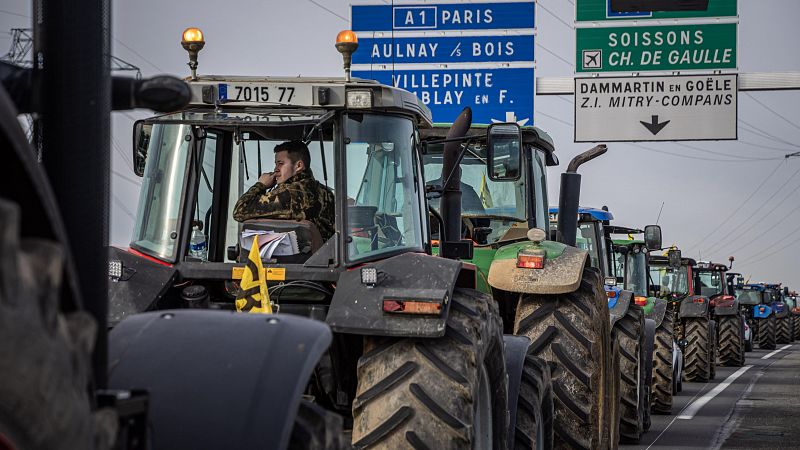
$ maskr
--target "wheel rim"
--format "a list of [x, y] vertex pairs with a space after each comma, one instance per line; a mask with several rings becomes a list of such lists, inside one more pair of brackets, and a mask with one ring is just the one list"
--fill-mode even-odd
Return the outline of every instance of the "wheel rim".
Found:
[[476, 409], [474, 414], [475, 434], [473, 445], [473, 449], [483, 449], [492, 448], [493, 444], [492, 402], [488, 376], [486, 371], [485, 364], [480, 365], [478, 388], [478, 394], [476, 404]]

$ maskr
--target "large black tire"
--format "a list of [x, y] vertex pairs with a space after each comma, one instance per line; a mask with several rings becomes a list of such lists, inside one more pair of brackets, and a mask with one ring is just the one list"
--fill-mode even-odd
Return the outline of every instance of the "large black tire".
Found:
[[644, 431], [644, 409], [650, 406], [645, 403], [646, 392], [645, 379], [645, 362], [642, 358], [645, 346], [644, 315], [642, 308], [635, 305], [631, 305], [625, 315], [616, 322], [612, 330], [612, 339], [619, 343], [620, 353], [620, 388], [619, 392], [620, 412], [620, 421], [619, 432], [621, 442], [630, 443], [638, 443]]
[[794, 315], [793, 318], [793, 335], [795, 340], [800, 340], [800, 315]]
[[718, 351], [719, 347], [718, 342], [718, 331], [716, 319], [709, 322], [709, 348], [710, 360], [709, 369], [710, 373], [709, 376], [709, 380], [716, 380], [716, 366], [718, 362]]
[[774, 315], [770, 315], [768, 318], [762, 319], [758, 319], [758, 343], [760, 349], [769, 350], [774, 350], [776, 347], [776, 319]]
[[787, 344], [792, 341], [791, 318], [792, 317], [788, 316], [787, 317], [776, 319], [776, 332], [775, 332], [777, 344]]
[[525, 294], [521, 295], [516, 314], [514, 330], [515, 334], [528, 336], [532, 341], [533, 353], [549, 362], [553, 368], [552, 377], [554, 397], [554, 445], [558, 448], [591, 449], [612, 447], [612, 420], [616, 413], [616, 393], [614, 389], [614, 376], [612, 347], [607, 297], [602, 287], [600, 273], [594, 268], [585, 268], [579, 288], [575, 292], [553, 295]]
[[709, 341], [714, 336], [710, 334], [711, 324], [707, 318], [692, 318], [690, 319], [684, 319], [687, 344], [684, 350], [685, 354], [684, 380], [690, 382], [707, 382], [711, 376], [711, 367], [713, 355], [713, 346]]
[[59, 310], [59, 300], [64, 264], [63, 249], [55, 242], [19, 238], [20, 212], [16, 205], [0, 198], [0, 381], [0, 448], [4, 441], [15, 449], [85, 449], [108, 448], [112, 445], [116, 428], [116, 415], [110, 411], [92, 412], [89, 392], [91, 368], [90, 355], [95, 340], [96, 326], [92, 317], [82, 311], [63, 315]]
[[540, 450], [553, 448], [553, 402], [550, 367], [545, 360], [529, 354], [525, 359], [517, 407], [514, 440], [514, 450]]
[[671, 314], [667, 313], [664, 317], [661, 324], [656, 330], [655, 341], [655, 346], [653, 354], [653, 379], [651, 393], [652, 405], [651, 409], [653, 413], [660, 414], [671, 414], [674, 381], [673, 380], [673, 319]]
[[719, 330], [719, 344], [720, 352], [719, 354], [720, 364], [727, 366], [740, 367], [744, 365], [744, 354], [743, 323], [739, 316], [731, 315], [733, 316], [722, 316], [718, 318]]
[[341, 416], [307, 400], [302, 400], [298, 411], [289, 441], [288, 450], [343, 450], [349, 448], [349, 443], [345, 441], [343, 430], [343, 420]]
[[[480, 447], [505, 448], [507, 429], [507, 378], [505, 369], [502, 324], [496, 304], [489, 296], [470, 289], [455, 288], [453, 295], [444, 337], [436, 339], [388, 338], [365, 337], [365, 353], [357, 363], [358, 383], [356, 397], [353, 402], [353, 444], [355, 448], [467, 449]], [[492, 442], [480, 442], [489, 426], [493, 431]]]

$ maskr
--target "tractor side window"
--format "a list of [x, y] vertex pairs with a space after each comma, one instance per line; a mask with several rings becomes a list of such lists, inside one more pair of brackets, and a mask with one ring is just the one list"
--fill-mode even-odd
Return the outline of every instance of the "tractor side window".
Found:
[[535, 221], [536, 227], [543, 229], [549, 235], [548, 200], [546, 170], [546, 160], [545, 153], [541, 150], [536, 149], [533, 153], [535, 157], [533, 164], [534, 179], [532, 183], [534, 191], [533, 201], [535, 212]]
[[172, 261], [176, 260], [176, 243], [180, 225], [179, 221], [182, 196], [191, 140], [191, 130], [188, 125], [166, 124], [154, 124], [148, 146], [146, 166], [139, 199], [139, 204], [131, 246], [153, 256]]
[[348, 256], [350, 260], [364, 259], [376, 255], [403, 249], [422, 250], [424, 237], [422, 228], [419, 186], [420, 175], [415, 164], [414, 127], [411, 121], [405, 118], [365, 114], [349, 114], [346, 121], [347, 220], [348, 244]]
[[591, 223], [580, 223], [578, 229], [576, 240], [577, 247], [588, 251], [590, 259], [590, 266], [596, 268], [601, 269], [599, 256], [598, 243], [595, 234], [595, 226]]
[[[200, 141], [201, 160], [200, 171], [198, 182], [197, 199], [193, 213], [193, 228], [200, 224], [200, 232], [204, 235], [207, 249], [209, 248], [210, 232], [212, 226], [218, 226], [211, 223], [214, 186], [215, 165], [217, 153], [217, 142], [218, 134], [211, 132], [207, 132], [205, 139]], [[199, 255], [192, 255], [196, 257], [207, 257], [207, 253], [201, 256]]]

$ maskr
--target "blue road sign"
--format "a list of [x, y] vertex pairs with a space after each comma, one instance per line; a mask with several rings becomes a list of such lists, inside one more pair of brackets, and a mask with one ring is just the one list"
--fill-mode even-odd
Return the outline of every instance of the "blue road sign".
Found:
[[352, 76], [373, 79], [405, 89], [415, 94], [431, 109], [434, 122], [451, 123], [465, 106], [473, 109], [473, 124], [513, 121], [528, 125], [533, 125], [535, 0], [488, 2], [484, 0], [467, 3], [420, 3], [357, 5], [351, 6], [352, 28], [359, 36], [359, 47], [353, 57]]
[[377, 5], [351, 5], [352, 31], [380, 31], [445, 30], [534, 29], [534, 2], [530, 2], [466, 3], [462, 4], [454, 3], [442, 4], [394, 5], [381, 3]]
[[529, 35], [436, 37], [401, 37], [359, 38], [359, 47], [353, 56], [353, 64], [441, 63], [468, 62], [484, 62], [488, 60], [495, 62], [534, 61], [534, 35]]
[[523, 125], [531, 125], [533, 117], [533, 100], [534, 72], [532, 68], [500, 68], [494, 69], [440, 70], [393, 70], [353, 71], [353, 76], [371, 79], [408, 90], [416, 95], [432, 110], [434, 122], [451, 123], [465, 106], [471, 106], [473, 114], [473, 124], [488, 124], [494, 122], [516, 121]]

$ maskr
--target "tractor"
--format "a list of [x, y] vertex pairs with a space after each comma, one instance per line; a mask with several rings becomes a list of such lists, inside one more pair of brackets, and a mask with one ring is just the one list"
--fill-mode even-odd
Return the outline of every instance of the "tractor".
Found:
[[[134, 233], [129, 248], [109, 249], [115, 274], [110, 285], [112, 338], [125, 344], [111, 348], [121, 361], [111, 380], [113, 386], [132, 386], [144, 379], [164, 392], [197, 392], [180, 377], [170, 381], [149, 370], [157, 339], [150, 337], [150, 322], [124, 318], [146, 311], [172, 335], [181, 334], [168, 328], [182, 323], [194, 330], [203, 328], [181, 316], [232, 314], [251, 247], [248, 236], [283, 233], [298, 241], [289, 253], [261, 254], [272, 308], [280, 313], [265, 322], [288, 323], [286, 316], [305, 316], [331, 327], [330, 345], [288, 354], [271, 352], [266, 367], [287, 367], [283, 389], [290, 420], [297, 405], [317, 412], [324, 420], [311, 423], [343, 423], [355, 447], [471, 448], [548, 448], [554, 436], [559, 445], [585, 449], [612, 447], [614, 402], [611, 338], [600, 274], [585, 265], [587, 256], [566, 237], [557, 242], [546, 241], [547, 219], [531, 180], [544, 184], [544, 160], [554, 161], [552, 142], [513, 123], [493, 124], [470, 135], [471, 111], [466, 108], [449, 129], [432, 138], [430, 110], [409, 92], [368, 80], [346, 79], [193, 76], [188, 82], [193, 94], [189, 108], [136, 122], [133, 133], [135, 174], [144, 177]], [[335, 195], [334, 233], [324, 237], [313, 221], [280, 218], [233, 221], [232, 210], [237, 198], [257, 181], [278, 143], [289, 140], [305, 142], [311, 153], [310, 171]], [[519, 221], [483, 276], [471, 262], [488, 232], [475, 225], [468, 209], [462, 218], [462, 167], [478, 163], [490, 183], [512, 187], [535, 213]], [[580, 176], [577, 167], [606, 151], [601, 145], [573, 159], [562, 179], [562, 202], [577, 211]], [[357, 40], [352, 33], [343, 33], [337, 43], [347, 65]], [[438, 155], [438, 167], [422, 167], [429, 155]], [[304, 367], [300, 375], [289, 376], [289, 367]], [[188, 339], [199, 339], [196, 333], [185, 333]]]
[[789, 292], [788, 287], [781, 287], [780, 283], [775, 284], [765, 284], [765, 300], [768, 301], [775, 314], [775, 336], [776, 344], [788, 344], [794, 341], [793, 319], [790, 304], [786, 302]]
[[[599, 273], [587, 264], [587, 252], [574, 248], [574, 235], [547, 240], [548, 231], [546, 167], [557, 165], [553, 142], [547, 134], [535, 127], [523, 127], [522, 132], [523, 150], [520, 177], [516, 180], [497, 180], [486, 173], [487, 143], [484, 130], [476, 125], [467, 135], [469, 140], [460, 166], [463, 215], [459, 233], [474, 243], [474, 255], [465, 261], [475, 265], [478, 289], [491, 294], [499, 305], [505, 332], [529, 336], [537, 345], [535, 354], [547, 360], [553, 368], [554, 436], [557, 446], [579, 448], [614, 447], [617, 440], [615, 424], [617, 420], [616, 387], [611, 381], [616, 378], [606, 302]], [[426, 183], [433, 192], [429, 193], [434, 238], [439, 237], [436, 227], [444, 201], [437, 198], [436, 187], [442, 184], [444, 160], [443, 146], [434, 142], [443, 136], [445, 129], [436, 127], [420, 131], [426, 149], [424, 154]], [[596, 147], [570, 163], [567, 173], [562, 175], [562, 199], [577, 208], [578, 191], [571, 180], [580, 180], [576, 170], [580, 164], [603, 153], [605, 147]], [[517, 420], [524, 416], [523, 410], [519, 409]]]
[[634, 235], [644, 234], [644, 230], [615, 226], [605, 227], [610, 234], [627, 234], [628, 239], [612, 239], [614, 255], [613, 265], [618, 283], [622, 283], [623, 288], [633, 292], [635, 304], [643, 307], [646, 319], [654, 320], [655, 329], [651, 390], [651, 411], [658, 414], [670, 414], [673, 395], [678, 393], [682, 372], [683, 358], [681, 349], [674, 337], [673, 319], [671, 314], [667, 314], [667, 300], [657, 296], [658, 292], [650, 277], [648, 252], [660, 248], [648, 248], [644, 240], [634, 239]]
[[727, 272], [728, 283], [732, 285], [734, 289], [734, 294], [743, 320], [744, 330], [743, 338], [745, 352], [753, 351], [754, 334], [753, 309], [752, 307], [760, 302], [760, 293], [744, 289], [744, 276], [739, 273]]
[[[613, 252], [609, 225], [614, 216], [604, 207], [603, 209], [589, 208], [579, 208], [579, 221], [576, 230], [578, 235], [577, 242], [578, 247], [588, 251], [591, 266], [597, 268], [604, 275], [604, 286], [608, 299], [609, 317], [612, 329], [612, 339], [619, 347], [620, 356], [619, 399], [620, 414], [619, 431], [621, 442], [637, 443], [650, 426], [650, 399], [652, 360], [656, 323], [651, 319], [646, 319], [643, 306], [647, 304], [646, 296], [638, 305], [633, 292], [618, 285], [617, 278], [614, 274]], [[661, 244], [660, 228], [656, 226], [647, 226], [647, 248], [660, 248]], [[556, 222], [560, 216], [561, 208], [549, 208], [551, 222]], [[558, 231], [562, 231], [558, 223]]]
[[769, 295], [766, 285], [762, 284], [743, 284], [741, 296], [747, 299], [747, 303], [752, 305], [752, 317], [755, 333], [755, 339], [758, 343], [760, 349], [773, 350], [776, 348], [776, 317], [774, 307], [770, 301]]
[[673, 318], [674, 335], [682, 347], [684, 357], [683, 380], [691, 382], [704, 382], [715, 379], [716, 373], [715, 363], [717, 356], [716, 323], [713, 319], [709, 299], [700, 294], [696, 260], [682, 257], [679, 249], [672, 248], [667, 251], [667, 256], [650, 255], [651, 278], [659, 290], [659, 296], [668, 300], [667, 314]]
[[798, 293], [795, 291], [790, 291], [786, 298], [786, 302], [790, 305], [793, 325], [793, 334], [794, 340], [800, 340], [800, 298], [798, 298]]
[[[712, 316], [717, 323], [718, 335], [717, 339], [719, 348], [718, 353], [719, 364], [740, 367], [745, 364], [745, 321], [735, 296], [735, 286], [731, 278], [726, 275], [731, 266], [710, 262], [699, 262], [697, 266], [700, 294], [709, 298], [710, 305], [713, 309]], [[734, 260], [731, 256], [729, 260], [731, 265]]]

